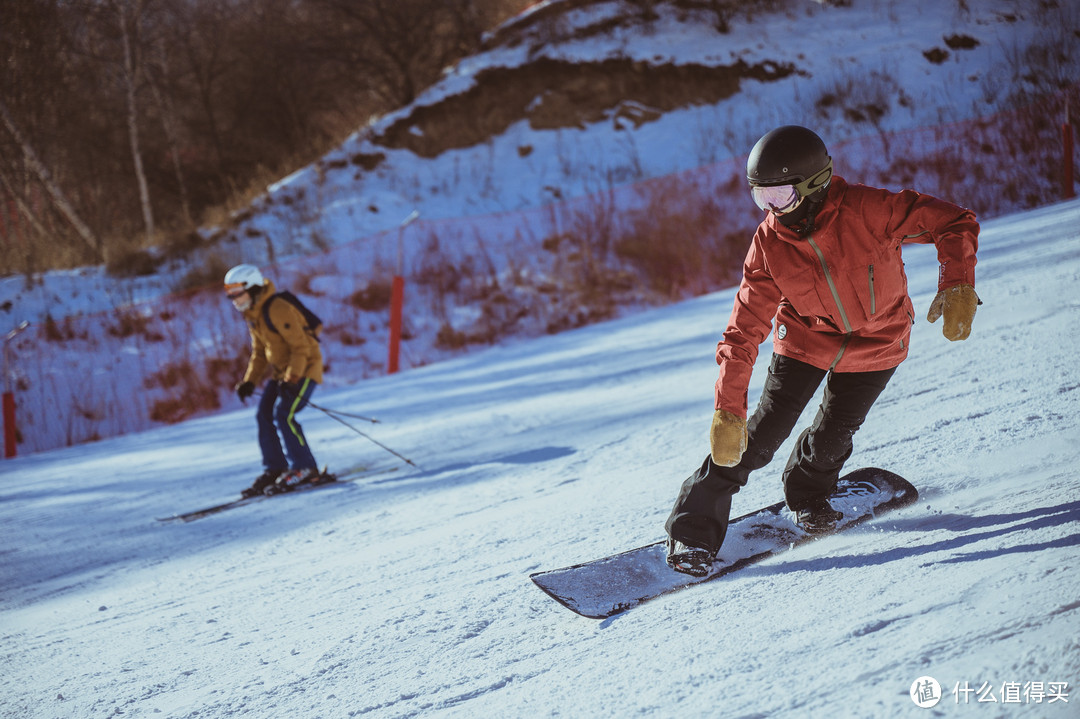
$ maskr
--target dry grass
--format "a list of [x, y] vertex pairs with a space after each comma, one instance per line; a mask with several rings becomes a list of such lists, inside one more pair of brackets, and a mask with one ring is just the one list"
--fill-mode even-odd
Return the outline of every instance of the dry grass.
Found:
[[170, 424], [182, 421], [200, 413], [212, 411], [221, 408], [220, 393], [221, 387], [230, 387], [246, 365], [246, 358], [242, 356], [212, 357], [205, 360], [201, 369], [195, 367], [191, 360], [182, 359], [167, 364], [144, 380], [144, 388], [162, 390], [165, 396], [154, 400], [150, 408], [149, 416], [151, 420]]
[[[728, 219], [718, 201], [695, 185], [688, 186], [677, 181], [653, 185], [644, 193], [640, 209], [632, 213], [629, 226], [615, 242], [615, 253], [638, 269], [647, 280], [652, 290], [670, 299], [701, 294], [730, 283], [737, 275], [749, 238], [745, 232], [730, 233], [729, 227], [738, 227], [740, 223]], [[729, 197], [736, 196], [737, 189], [731, 186], [725, 194]]]
[[392, 283], [384, 279], [378, 278], [369, 281], [362, 287], [351, 294], [347, 300], [348, 304], [361, 310], [372, 312], [385, 310], [390, 306], [392, 293]]

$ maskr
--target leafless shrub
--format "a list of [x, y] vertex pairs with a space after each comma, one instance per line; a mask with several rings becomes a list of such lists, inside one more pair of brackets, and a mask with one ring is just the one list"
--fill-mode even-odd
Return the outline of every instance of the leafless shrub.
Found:
[[47, 315], [43, 324], [43, 335], [46, 340], [50, 342], [65, 342], [75, 338], [75, 333], [72, 327], [70, 318], [64, 318], [61, 322], [57, 322], [51, 315]]
[[647, 279], [652, 290], [671, 298], [699, 294], [721, 286], [737, 275], [749, 236], [743, 233], [729, 234], [732, 223], [727, 221], [721, 208], [715, 201], [676, 181], [658, 186], [646, 192], [640, 209], [631, 213], [627, 228], [615, 243], [616, 254], [639, 269]]
[[602, 283], [602, 278], [607, 272], [607, 265], [616, 233], [617, 215], [614, 194], [609, 185], [607, 189], [591, 194], [583, 201], [550, 205], [547, 209], [546, 225], [555, 230], [543, 240], [542, 247], [550, 253], [554, 260], [554, 274], [561, 279], [567, 288], [573, 290], [584, 290]]
[[369, 281], [361, 288], [351, 294], [347, 299], [348, 304], [359, 309], [372, 312], [384, 310], [390, 306], [392, 293], [392, 285], [388, 280], [376, 278]]
[[202, 412], [212, 411], [221, 408], [219, 387], [229, 386], [242, 371], [244, 359], [235, 357], [213, 357], [206, 360], [201, 371], [188, 359], [181, 359], [167, 364], [144, 380], [144, 386], [148, 389], [161, 389], [166, 396], [153, 400], [148, 416], [151, 420], [170, 424], [182, 421]]
[[333, 336], [337, 342], [344, 346], [351, 347], [358, 347], [367, 343], [367, 339], [346, 327], [332, 327], [327, 330], [327, 336]]
[[868, 124], [876, 128], [893, 109], [893, 103], [900, 107], [911, 107], [914, 101], [902, 89], [887, 70], [873, 70], [868, 73], [864, 67], [838, 76], [831, 83], [823, 84], [814, 103], [818, 115], [824, 120], [841, 120], [854, 124]]
[[136, 249], [110, 256], [106, 263], [106, 271], [110, 276], [118, 278], [129, 278], [153, 275], [161, 263], [161, 259], [154, 252], [144, 249]]
[[[480, 257], [468, 255], [457, 259], [443, 248], [444, 241], [433, 231], [424, 241], [412, 278], [424, 291], [429, 300], [433, 315], [449, 326], [449, 312], [452, 307], [479, 304], [499, 287], [493, 264], [484, 251], [482, 243]], [[447, 241], [451, 246], [461, 239], [450, 236]]]
[[1014, 13], [1003, 17], [1006, 21], [1015, 22], [1019, 13], [1027, 13], [1038, 22], [1038, 33], [1017, 34], [1011, 42], [1004, 41], [995, 56], [997, 60], [981, 75], [986, 101], [1000, 105], [1003, 100], [1015, 107], [1022, 108], [1043, 96], [1060, 91], [1075, 84], [1080, 74], [1080, 55], [1077, 51], [1077, 39], [1080, 34], [1080, 7], [1074, 2], [1062, 2], [1058, 0], [1026, 0], [1018, 3]]
[[443, 323], [438, 329], [435, 340], [435, 346], [440, 349], [447, 350], [457, 350], [469, 345], [469, 337], [462, 331], [456, 330], [448, 323]]
[[226, 261], [216, 254], [211, 254], [201, 263], [193, 265], [179, 281], [175, 289], [181, 291], [221, 285], [226, 272], [237, 263]]
[[136, 309], [119, 310], [115, 315], [115, 322], [107, 327], [107, 331], [112, 337], [125, 338], [137, 335], [144, 336], [148, 341], [159, 342], [166, 338], [159, 332], [149, 329], [153, 318], [140, 312]]

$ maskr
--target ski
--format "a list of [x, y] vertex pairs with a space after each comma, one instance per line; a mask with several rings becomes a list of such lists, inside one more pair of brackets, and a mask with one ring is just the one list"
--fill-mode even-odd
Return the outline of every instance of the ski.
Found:
[[371, 470], [361, 467], [349, 470], [340, 477], [328, 472], [324, 469], [320, 475], [321, 481], [300, 485], [288, 491], [272, 495], [259, 495], [247, 498], [240, 498], [186, 512], [155, 518], [158, 522], [189, 522], [229, 510], [271, 499], [288, 496], [334, 486], [352, 483], [360, 479], [398, 471], [396, 467], [375, 470]]
[[[529, 576], [537, 586], [563, 606], [585, 617], [601, 619], [626, 611], [654, 598], [722, 577], [824, 535], [807, 533], [794, 523], [792, 514], [782, 501], [734, 519], [730, 522], [726, 539], [709, 573], [701, 578], [673, 571], [666, 563], [666, 541], [661, 541], [595, 560], [558, 569], [534, 573]], [[830, 497], [831, 506], [844, 514], [833, 533], [846, 530], [917, 501], [919, 492], [906, 480], [890, 471], [874, 468], [865, 468], [851, 472], [840, 479], [836, 491]]]

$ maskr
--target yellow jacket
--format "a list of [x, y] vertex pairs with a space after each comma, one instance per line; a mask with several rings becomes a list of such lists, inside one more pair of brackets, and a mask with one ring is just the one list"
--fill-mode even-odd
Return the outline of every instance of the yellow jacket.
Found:
[[264, 376], [268, 367], [272, 370], [273, 379], [280, 381], [297, 381], [306, 377], [318, 383], [322, 381], [323, 361], [319, 342], [307, 327], [303, 314], [289, 302], [280, 298], [271, 302], [269, 306], [269, 316], [277, 331], [271, 330], [264, 319], [263, 308], [276, 292], [273, 283], [269, 279], [250, 308], [243, 313], [250, 331], [252, 350], [247, 370], [243, 379], [257, 384]]

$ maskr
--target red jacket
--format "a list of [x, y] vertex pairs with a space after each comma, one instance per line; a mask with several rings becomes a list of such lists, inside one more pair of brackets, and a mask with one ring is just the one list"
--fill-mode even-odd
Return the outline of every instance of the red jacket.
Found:
[[876, 371], [895, 367], [906, 358], [914, 311], [908, 292], [900, 245], [905, 242], [934, 243], [940, 263], [939, 290], [962, 284], [973, 285], [979, 227], [973, 211], [909, 190], [897, 193], [861, 185], [850, 185], [835, 175], [826, 199], [817, 216], [814, 230], [805, 237], [782, 225], [772, 212], [758, 227], [745, 260], [743, 277], [729, 322], [715, 354], [721, 371], [715, 386], [715, 407], [746, 417], [748, 385], [760, 344], [766, 339], [775, 318], [774, 351], [822, 369], [844, 372]]

